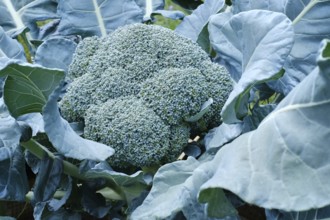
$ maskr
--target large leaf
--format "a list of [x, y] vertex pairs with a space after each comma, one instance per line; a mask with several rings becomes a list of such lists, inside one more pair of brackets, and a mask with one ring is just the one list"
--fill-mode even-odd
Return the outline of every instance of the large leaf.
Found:
[[[304, 4], [302, 3], [307, 1], [305, 0], [301, 1], [297, 1], [287, 0], [279, 0], [275, 1], [269, 0], [243, 0], [245, 1], [237, 0], [232, 0], [232, 11], [235, 15], [243, 11], [247, 11], [255, 9], [260, 9], [278, 12], [282, 12], [286, 11], [286, 7], [290, 6], [294, 3], [296, 7], [299, 4]], [[296, 13], [299, 12], [300, 11], [296, 11]], [[308, 1], [310, 1], [310, 0], [306, 0]], [[296, 3], [293, 2], [298, 2]]]
[[314, 209], [306, 211], [300, 212], [286, 212], [279, 210], [266, 210], [266, 212], [267, 220], [329, 220], [330, 218], [330, 206], [326, 206], [326, 207], [318, 209]]
[[23, 0], [25, 1], [17, 0], [4, 0], [0, 2], [0, 8], [1, 12], [0, 17], [0, 24], [6, 31], [15, 32], [20, 32], [27, 27], [31, 30], [32, 36], [35, 38], [38, 34], [39, 29], [36, 21], [44, 21], [48, 19], [59, 18], [56, 14], [57, 3], [55, 1], [47, 0]]
[[329, 179], [330, 168], [329, 163], [330, 152], [328, 143], [330, 143], [330, 119], [329, 115], [330, 109], [330, 41], [324, 41], [322, 47], [321, 54], [318, 60], [318, 67], [311, 73], [297, 86], [290, 93], [267, 118], [262, 121], [257, 130], [242, 135], [229, 144], [221, 148], [214, 159], [218, 165], [215, 175], [201, 187], [202, 191], [211, 188], [224, 188], [233, 192], [249, 203], [270, 209], [279, 209], [289, 211], [302, 211], [314, 208], [320, 208], [330, 204], [329, 194], [330, 190]]
[[74, 41], [61, 37], [54, 37], [52, 38], [47, 40], [42, 43], [38, 48], [35, 55], [35, 63], [39, 64], [45, 67], [62, 69], [66, 71], [72, 60], [73, 53], [74, 53], [77, 45]]
[[[330, 30], [327, 28], [329, 23], [330, 15], [327, 11], [330, 11], [330, 0], [311, 0], [307, 6], [305, 5], [304, 11], [300, 12], [302, 17], [297, 18], [294, 22], [295, 42], [289, 57], [285, 65], [286, 74], [284, 76], [280, 81], [275, 88], [286, 94], [309, 74], [317, 65], [315, 61], [317, 57], [317, 53], [320, 42], [325, 38], [330, 38]], [[291, 8], [291, 10], [296, 10], [296, 8]]]
[[188, 38], [196, 42], [198, 40], [198, 36], [199, 36], [203, 29], [207, 24], [211, 15], [213, 15], [219, 12], [224, 6], [224, 0], [207, 0], [195, 10], [193, 12], [191, 15], [185, 17], [183, 21], [179, 24], [175, 30], [176, 33], [180, 35]]
[[144, 13], [134, 0], [99, 0], [101, 1], [93, 0], [78, 1], [74, 0], [58, 0], [58, 12], [61, 17], [61, 20], [57, 31], [62, 35], [75, 35], [90, 36], [94, 35], [103, 36], [121, 26], [133, 23], [142, 22]]
[[24, 114], [28, 113], [37, 112], [41, 112], [43, 107], [47, 103], [48, 97], [52, 92], [58, 85], [60, 81], [64, 78], [64, 71], [57, 69], [48, 69], [40, 66], [27, 64], [21, 64], [10, 62], [5, 68], [0, 71], [0, 76], [7, 76], [4, 87], [4, 99], [7, 106], [12, 116], [17, 117]]
[[[206, 204], [200, 204], [197, 200], [198, 189], [210, 176], [212, 168], [211, 163], [207, 163], [203, 164], [190, 156], [187, 161], [180, 161], [165, 165], [159, 169], [154, 178], [153, 185], [151, 191], [141, 206], [140, 206], [132, 213], [131, 218], [132, 220], [149, 219], [172, 219], [181, 211], [187, 219], [209, 219], [204, 211]], [[217, 207], [221, 209], [223, 205], [226, 207], [228, 202], [226, 198], [222, 198], [224, 203], [218, 203]], [[230, 209], [225, 213], [221, 213], [223, 217], [235, 213], [235, 210]], [[202, 202], [209, 202], [205, 200]]]
[[54, 91], [49, 97], [47, 104], [43, 107], [43, 115], [45, 126], [45, 130], [49, 139], [57, 150], [62, 154], [67, 157], [74, 158], [80, 160], [88, 159], [91, 160], [102, 161], [106, 159], [114, 153], [114, 150], [110, 147], [100, 143], [85, 139], [76, 134], [68, 122], [61, 117], [58, 106], [57, 102], [62, 92], [64, 81]]
[[293, 45], [293, 31], [290, 20], [286, 16], [281, 13], [261, 10], [251, 10], [253, 11], [242, 12], [231, 17], [229, 21], [223, 22], [228, 18], [228, 14], [221, 14], [212, 16], [209, 26], [210, 37], [211, 43], [218, 54], [227, 66], [232, 66], [229, 69], [232, 76], [238, 82], [231, 93], [222, 110], [222, 115], [224, 122], [229, 123], [239, 122], [247, 113], [247, 106], [250, 90], [253, 86], [278, 77], [282, 74], [280, 71]]
[[322, 39], [330, 37], [330, 31], [328, 27], [330, 16], [328, 12], [330, 9], [330, 0], [305, 0], [301, 1], [291, 0], [268, 1], [262, 0], [248, 0], [246, 1], [233, 1], [233, 9], [234, 13], [238, 13], [244, 11], [256, 9], [263, 9], [285, 13], [293, 22], [294, 26], [295, 38], [294, 44], [291, 52], [285, 64], [286, 73], [279, 81], [271, 84], [272, 87], [278, 91], [286, 94], [316, 67], [316, 62], [315, 62], [319, 45]]

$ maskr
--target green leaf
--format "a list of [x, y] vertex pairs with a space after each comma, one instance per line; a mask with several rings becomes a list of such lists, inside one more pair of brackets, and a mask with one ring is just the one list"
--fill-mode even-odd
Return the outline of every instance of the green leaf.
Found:
[[207, 208], [207, 213], [209, 217], [218, 218], [226, 218], [224, 217], [233, 215], [234, 216], [238, 214], [236, 210], [231, 203], [227, 199], [223, 190], [219, 188], [210, 188], [206, 190], [205, 190], [200, 193], [198, 197], [198, 201], [201, 203], [208, 203]]
[[7, 76], [4, 87], [4, 100], [12, 116], [16, 118], [21, 115], [28, 113], [37, 112], [42, 112], [43, 106], [47, 103], [48, 97], [57, 86], [58, 86], [60, 81], [64, 78], [65, 74], [62, 70], [54, 69], [50, 69], [39, 66], [26, 64], [10, 63], [5, 68], [0, 71], [0, 76]]

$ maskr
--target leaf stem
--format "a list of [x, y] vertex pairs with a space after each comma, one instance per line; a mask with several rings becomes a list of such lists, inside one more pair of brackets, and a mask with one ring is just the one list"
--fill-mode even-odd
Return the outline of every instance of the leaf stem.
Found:
[[302, 11], [294, 20], [292, 23], [294, 25], [298, 23], [306, 14], [307, 13], [320, 1], [318, 0], [312, 0]]
[[[46, 155], [52, 159], [54, 159], [55, 155], [45, 147], [33, 139], [28, 140], [30, 141], [25, 142], [21, 142], [20, 145], [31, 152], [33, 154], [40, 159], [44, 158]], [[79, 169], [73, 164], [67, 161], [63, 160], [63, 173], [81, 180], [85, 181], [91, 179], [84, 175], [80, 174]], [[117, 194], [116, 198], [119, 199], [119, 196], [122, 200], [126, 200], [126, 198], [125, 194], [119, 185], [114, 181], [108, 181], [108, 185], [111, 186], [112, 190], [117, 193]], [[28, 200], [29, 198], [29, 194], [27, 194], [26, 199]]]
[[[20, 145], [24, 147], [24, 148], [28, 150], [33, 154], [40, 159], [44, 158], [47, 154], [51, 159], [54, 159], [55, 157], [53, 153], [51, 152], [45, 147], [33, 139], [28, 140], [30, 141], [25, 142], [21, 142]], [[87, 180], [87, 178], [81, 174], [79, 173], [79, 169], [73, 164], [69, 162], [64, 160], [63, 163], [63, 172], [66, 174], [81, 180]]]

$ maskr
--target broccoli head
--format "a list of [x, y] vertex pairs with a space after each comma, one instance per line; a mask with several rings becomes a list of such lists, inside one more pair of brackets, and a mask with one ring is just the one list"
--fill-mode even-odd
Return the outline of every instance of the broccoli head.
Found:
[[[154, 25], [135, 24], [121, 27], [104, 38], [85, 38], [78, 46], [68, 72], [68, 76], [72, 81], [60, 104], [62, 114], [68, 121], [83, 121], [85, 124], [84, 137], [109, 145], [114, 148], [116, 152], [109, 160], [114, 167], [137, 167], [150, 166], [170, 162], [176, 159], [182, 151], [188, 140], [192, 129], [200, 131], [221, 124], [220, 111], [232, 88], [232, 82], [228, 73], [225, 68], [212, 62], [206, 53], [195, 43], [190, 40], [180, 36], [168, 29]], [[208, 112], [199, 120], [193, 123], [188, 123], [186, 119], [199, 113], [203, 104], [211, 97], [214, 101]]]

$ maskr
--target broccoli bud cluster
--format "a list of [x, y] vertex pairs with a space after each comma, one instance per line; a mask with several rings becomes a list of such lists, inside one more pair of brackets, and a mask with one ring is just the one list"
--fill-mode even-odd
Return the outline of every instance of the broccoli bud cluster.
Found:
[[[115, 155], [108, 159], [112, 166], [121, 168], [153, 166], [173, 161], [179, 156], [188, 141], [191, 129], [198, 130], [206, 129], [221, 124], [220, 111], [232, 88], [232, 81], [225, 68], [212, 62], [206, 53], [195, 43], [190, 40], [180, 36], [168, 29], [153, 25], [135, 24], [121, 27], [104, 38], [85, 38], [78, 46], [68, 73], [68, 77], [72, 82], [60, 104], [62, 114], [68, 121], [85, 121], [84, 137], [109, 145], [115, 149]], [[200, 112], [202, 104], [211, 97], [214, 101], [209, 111], [198, 121], [194, 123], [188, 123], [186, 119]]]

